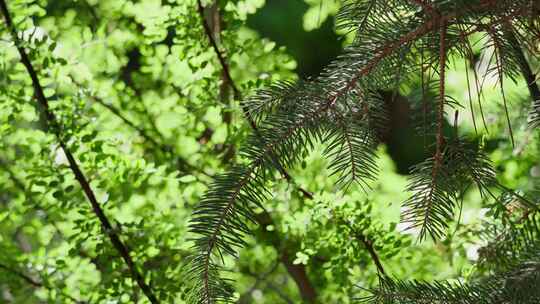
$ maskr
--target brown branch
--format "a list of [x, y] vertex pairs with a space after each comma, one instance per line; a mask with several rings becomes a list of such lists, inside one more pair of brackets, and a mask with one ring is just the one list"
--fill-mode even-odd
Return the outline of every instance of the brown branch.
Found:
[[[216, 40], [212, 31], [204, 15], [204, 8], [202, 4], [201, 0], [197, 0], [197, 4], [198, 12], [202, 21], [205, 33], [217, 56], [223, 71], [225, 77], [227, 81], [229, 86], [232, 88], [235, 98], [241, 99], [241, 93], [233, 80], [230, 72], [230, 68], [226, 60], [224, 54], [220, 50]], [[254, 121], [249, 121], [252, 126], [254, 126]]]
[[64, 297], [74, 302], [75, 303], [87, 303], [84, 301], [80, 301], [60, 290], [53, 288], [47, 284], [43, 283], [45, 282], [38, 281], [34, 279], [20, 271], [10, 267], [4, 264], [0, 263], [0, 269], [2, 269], [7, 272], [12, 274], [20, 278], [34, 288], [45, 288], [50, 291], [54, 291], [59, 293], [60, 294]]
[[[378, 49], [373, 59], [369, 60], [363, 68], [359, 70], [356, 76], [351, 79], [346, 86], [339, 90], [322, 106], [314, 110], [314, 114], [310, 115], [313, 118], [320, 113], [326, 111], [334, 106], [339, 98], [345, 94], [354, 87], [361, 77], [367, 74], [374, 68], [385, 58], [405, 44], [417, 39], [439, 27], [444, 28], [444, 33], [446, 33], [446, 24], [459, 16], [456, 14], [451, 14], [430, 20], [415, 30], [406, 34], [396, 41], [390, 43]], [[246, 173], [244, 178], [239, 182], [226, 206], [223, 214], [221, 215], [214, 232], [209, 236], [208, 247], [204, 257], [205, 263], [204, 277], [205, 291], [208, 294], [208, 268], [211, 252], [217, 241], [217, 237], [222, 227], [224, 220], [232, 209], [234, 203], [241, 190], [248, 182], [250, 176], [260, 164], [262, 157], [252, 163]], [[204, 26], [212, 45], [217, 52], [220, 52], [208, 26], [204, 18], [204, 12], [200, 0], [198, 0], [198, 6]], [[288, 137], [299, 127], [305, 122], [299, 122], [285, 132], [283, 137]], [[476, 9], [484, 9], [494, 4], [493, 0], [486, 0], [479, 5]], [[273, 142], [266, 145], [263, 150], [263, 154], [271, 153], [276, 142]], [[247, 114], [247, 119], [249, 120], [255, 132], [258, 132], [254, 122]], [[218, 57], [223, 58], [223, 56], [218, 55]]]
[[[521, 47], [519, 42], [514, 33], [515, 32], [510, 22], [506, 22], [505, 26], [504, 35], [509, 41], [517, 58], [520, 65], [521, 72], [527, 84], [528, 89], [533, 102], [540, 102], [540, 88], [536, 82], [537, 78], [533, 72], [529, 64]], [[540, 112], [540, 109], [534, 109], [538, 112]]]
[[179, 167], [185, 172], [198, 172], [206, 176], [211, 177], [211, 175], [200, 168], [198, 168], [191, 164], [185, 159], [178, 155], [173, 152], [175, 147], [157, 141], [156, 139], [149, 135], [145, 129], [139, 126], [129, 119], [118, 109], [112, 105], [106, 102], [102, 99], [96, 96], [91, 95], [90, 98], [98, 104], [103, 107], [107, 109], [121, 120], [127, 125], [133, 129], [146, 141], [162, 152], [168, 154], [172, 154], [178, 163]]
[[302, 298], [305, 302], [310, 303], [314, 302], [318, 296], [308, 276], [304, 265], [300, 264], [294, 264], [294, 258], [285, 248], [286, 246], [276, 230], [267, 230], [268, 226], [275, 226], [271, 216], [268, 212], [264, 211], [261, 213], [256, 215], [256, 219], [260, 227], [260, 232], [262, 235], [262, 239], [267, 241], [278, 251], [279, 259], [283, 264], [289, 274], [295, 282]]
[[[334, 106], [339, 98], [344, 95], [355, 86], [362, 76], [366, 75], [384, 59], [402, 46], [423, 36], [435, 29], [443, 28], [444, 36], [446, 33], [446, 24], [460, 16], [459, 14], [454, 13], [429, 20], [415, 30], [404, 35], [399, 39], [384, 46], [375, 51], [376, 55], [370, 60], [366, 64], [345, 86], [330, 97], [328, 101], [314, 111], [311, 118], [313, 118], [320, 113], [326, 111]], [[258, 159], [251, 164], [244, 177], [235, 188], [234, 192], [218, 222], [215, 230], [209, 238], [207, 251], [204, 256], [205, 264], [204, 276], [205, 284], [207, 284], [208, 266], [211, 252], [217, 240], [217, 236], [221, 229], [224, 219], [232, 209], [234, 202], [242, 189], [247, 183], [251, 175], [261, 163], [262, 159]], [[472, 9], [485, 9], [495, 4], [494, 0], [485, 0], [478, 6]], [[297, 128], [302, 126], [303, 122], [300, 122], [291, 127], [284, 133], [284, 137], [290, 136]], [[266, 145], [262, 153], [264, 154], [271, 153], [276, 141]], [[205, 27], [207, 33], [211, 34], [205, 20], [201, 14]], [[198, 1], [199, 12], [203, 12], [201, 1]], [[247, 118], [253, 123], [252, 126], [255, 132], [257, 129], [248, 114]], [[439, 151], [442, 144], [442, 136], [439, 136]], [[212, 44], [218, 53], [217, 45], [214, 40]], [[213, 40], [212, 34], [208, 39]], [[442, 48], [445, 48], [444, 43], [442, 43]], [[208, 292], [208, 286], [204, 292]]]
[[381, 275], [385, 276], [386, 274], [384, 268], [378, 255], [373, 245], [373, 241], [369, 239], [361, 232], [355, 229], [349, 222], [345, 220], [340, 218], [340, 219], [346, 226], [354, 235], [354, 236], [366, 249], [370, 255], [372, 260], [378, 271]]
[[[221, 66], [226, 80], [233, 90], [235, 98], [242, 100], [242, 95], [235, 83], [231, 75], [230, 68], [223, 53], [220, 49], [209, 25], [208, 24], [204, 15], [204, 9], [201, 0], [197, 0], [198, 11], [205, 33], [217, 56]], [[313, 195], [309, 192], [296, 184], [291, 176], [279, 161], [275, 161], [278, 170], [288, 183], [295, 185], [299, 192], [309, 199], [313, 199]], [[245, 105], [241, 101], [241, 107], [244, 115], [252, 129], [258, 135], [258, 128], [255, 122], [249, 113], [249, 111]]]
[[29, 276], [25, 274], [6, 265], [0, 263], [0, 269], [3, 269], [8, 272], [14, 274], [14, 275], [19, 277], [25, 281], [32, 286], [38, 288], [43, 287], [43, 284], [40, 282], [35, 280]]
[[70, 168], [85, 194], [95, 214], [101, 223], [102, 227], [112, 243], [114, 247], [122, 257], [132, 276], [151, 303], [159, 303], [150, 286], [146, 283], [144, 278], [137, 268], [130, 255], [127, 247], [122, 241], [111, 224], [97, 200], [89, 182], [71, 152], [68, 148], [62, 136], [59, 123], [54, 114], [49, 107], [48, 101], [45, 96], [37, 74], [33, 67], [27, 54], [21, 45], [17, 32], [12, 22], [5, 0], [0, 0], [0, 8], [4, 17], [7, 26], [15, 43], [23, 64], [32, 80], [35, 96], [40, 106], [42, 107], [48, 123], [51, 127], [51, 131], [56, 137], [68, 161]]
[[[312, 302], [316, 299], [316, 292], [307, 275], [304, 265], [295, 265], [288, 253], [279, 250], [282, 246], [281, 241], [277, 233], [267, 232], [274, 235], [268, 236], [275, 240], [274, 245], [275, 249], [280, 253], [280, 259], [298, 287], [301, 295], [305, 301]], [[242, 95], [235, 83], [231, 75], [230, 68], [225, 58], [225, 56], [219, 48], [216, 38], [207, 21], [204, 14], [204, 8], [200, 0], [197, 0], [198, 11], [205, 33], [217, 56], [221, 66], [225, 80], [224, 82], [232, 88], [235, 99], [242, 99]], [[260, 215], [255, 218], [260, 226], [265, 232], [267, 224], [272, 222], [271, 216], [265, 212], [263, 216]], [[258, 129], [255, 122], [250, 115], [246, 107], [241, 102], [241, 107], [245, 117], [248, 121], [253, 131], [258, 134]], [[290, 183], [296, 185], [290, 175], [278, 161], [276, 161], [277, 168], [285, 179]], [[306, 198], [313, 199], [313, 195], [308, 191], [299, 186], [296, 186], [298, 191], [302, 193]]]

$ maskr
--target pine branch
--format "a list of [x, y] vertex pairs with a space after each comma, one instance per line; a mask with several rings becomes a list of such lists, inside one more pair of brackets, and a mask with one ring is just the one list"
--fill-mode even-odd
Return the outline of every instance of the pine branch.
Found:
[[[210, 282], [210, 279], [219, 281], [217, 266], [211, 262], [213, 250], [217, 250], [221, 256], [222, 252], [235, 255], [234, 247], [243, 244], [242, 235], [250, 230], [240, 221], [246, 218], [254, 221], [252, 212], [247, 205], [251, 203], [256, 205], [266, 198], [263, 177], [264, 168], [275, 168], [274, 150], [282, 146], [278, 155], [288, 159], [295, 148], [287, 148], [287, 144], [291, 144], [298, 141], [301, 137], [307, 135], [301, 132], [308, 132], [304, 128], [308, 127], [321, 119], [332, 105], [327, 100], [314, 109], [304, 109], [308, 111], [283, 130], [274, 134], [273, 138], [261, 143], [261, 137], [254, 135], [251, 139], [255, 143], [246, 147], [250, 149], [263, 145], [255, 150], [250, 150], [252, 161], [247, 167], [238, 167], [217, 179], [214, 185], [210, 189], [194, 214], [196, 215], [192, 220], [191, 231], [201, 235], [197, 240], [196, 246], [199, 251], [192, 261], [191, 273], [202, 279], [202, 285], [192, 293], [198, 303], [213, 303], [218, 297], [226, 301], [231, 296], [225, 287], [218, 287], [217, 282]], [[312, 131], [311, 136], [320, 136], [320, 132], [316, 129]], [[226, 283], [221, 281], [220, 285]]]
[[433, 239], [436, 239], [443, 234], [443, 229], [446, 225], [440, 220], [449, 218], [453, 214], [451, 210], [452, 202], [451, 196], [446, 189], [448, 182], [443, 178], [445, 174], [442, 167], [443, 161], [443, 153], [444, 137], [443, 133], [444, 113], [444, 107], [446, 102], [445, 89], [446, 54], [447, 50], [446, 39], [447, 28], [446, 21], [442, 21], [439, 28], [439, 93], [437, 106], [436, 127], [436, 149], [435, 154], [431, 160], [430, 177], [426, 176], [426, 171], [430, 168], [420, 165], [418, 171], [413, 173], [417, 175], [413, 180], [409, 189], [415, 193], [404, 205], [411, 208], [403, 213], [403, 217], [406, 221], [413, 222], [411, 228], [420, 226], [420, 240], [424, 239], [428, 232]]
[[359, 299], [361, 303], [443, 303], [447, 304], [478, 303], [494, 304], [513, 303], [536, 304], [540, 299], [540, 289], [536, 288], [540, 285], [540, 230], [537, 219], [532, 218], [518, 225], [511, 224], [500, 233], [496, 225], [489, 225], [485, 232], [480, 231], [480, 236], [491, 240], [488, 245], [479, 249], [480, 259], [476, 265], [477, 269], [488, 270], [486, 277], [473, 276], [468, 282], [451, 283], [447, 281], [439, 281], [431, 282], [397, 280], [386, 277], [382, 277], [378, 288], [369, 291], [370, 295]]
[[[392, 41], [380, 47], [374, 51], [374, 56], [365, 63], [361, 69], [359, 69], [353, 78], [347, 82], [345, 86], [329, 97], [331, 104], [335, 104], [339, 98], [343, 96], [353, 89], [361, 78], [371, 72], [382, 60], [391, 55], [400, 48], [405, 45], [418, 39], [431, 32], [435, 29], [439, 29], [442, 24], [448, 24], [460, 17], [460, 14], [453, 12], [447, 15], [443, 15], [436, 18], [432, 18], [428, 20], [416, 29], [401, 36], [396, 41]], [[479, 5], [469, 9], [473, 11], [481, 11], [496, 5], [496, 0], [485, 0]]]
[[520, 217], [517, 223], [509, 222], [501, 228], [492, 224], [487, 226], [486, 230], [482, 232], [482, 239], [489, 240], [487, 245], [479, 249], [479, 258], [478, 265], [483, 268], [496, 272], [508, 271], [517, 266], [522, 260], [531, 258], [540, 254], [540, 219], [533, 213], [524, 212], [525, 217]]
[[332, 158], [329, 168], [331, 171], [331, 175], [339, 175], [336, 184], [345, 189], [349, 187], [353, 182], [357, 182], [365, 192], [369, 186], [366, 181], [374, 179], [378, 168], [375, 164], [377, 143], [369, 125], [369, 107], [365, 100], [357, 111], [361, 111], [362, 115], [350, 115], [350, 117], [345, 117], [337, 111], [332, 111], [336, 122], [336, 128], [329, 131], [323, 142], [329, 143], [322, 155]]
[[[201, 0], [197, 0], [198, 12], [205, 32], [208, 40], [209, 40], [212, 47], [217, 56], [228, 84], [233, 90], [234, 95], [236, 99], [242, 100], [243, 98], [241, 93], [231, 75], [230, 68], [222, 51], [220, 50], [213, 33], [204, 16], [204, 9]], [[309, 192], [296, 184], [291, 176], [280, 162], [276, 162], [277, 169], [286, 180], [289, 183], [295, 186], [299, 192], [309, 199], [313, 199], [313, 195]], [[250, 127], [255, 133], [259, 132], [255, 121], [252, 117], [248, 109], [241, 100], [241, 106], [245, 118], [248, 120]]]
[[512, 303], [529, 304], [536, 304], [540, 298], [540, 289], [537, 288], [540, 283], [540, 269], [538, 257], [531, 261], [525, 261], [516, 269], [506, 273], [489, 276], [488, 278], [470, 283], [452, 283], [445, 281], [438, 281], [431, 283], [420, 281], [411, 281], [395, 280], [388, 278], [382, 278], [379, 287], [373, 290], [369, 290], [370, 295], [358, 299], [360, 303], [380, 304], [385, 303], [415, 303], [430, 304], [435, 303], [454, 304], [475, 303], [498, 304]]
[[[336, 128], [333, 113], [351, 110], [348, 104], [362, 96], [361, 92], [378, 89], [377, 85], [383, 86], [391, 81], [376, 68], [387, 69], [402, 64], [394, 54], [425, 36], [444, 29], [442, 40], [443, 50], [447, 53], [446, 38], [446, 27], [463, 18], [495, 8], [505, 12], [514, 7], [497, 6], [498, 1], [482, 0], [478, 5], [467, 7], [463, 10], [455, 11], [420, 22], [415, 18], [409, 23], [391, 20], [400, 26], [392, 35], [378, 36], [373, 49], [358, 47], [358, 52], [352, 47], [350, 52], [340, 58], [345, 63], [335, 62], [318, 78], [312, 81], [299, 82], [292, 86], [285, 84], [286, 92], [277, 90], [258, 99], [269, 104], [255, 105], [248, 109], [270, 109], [275, 113], [263, 114], [264, 120], [244, 146], [244, 156], [251, 162], [246, 166], [239, 166], [217, 179], [195, 212], [190, 230], [200, 235], [195, 241], [198, 253], [193, 257], [191, 271], [196, 280], [192, 295], [198, 303], [213, 303], [217, 301], [229, 301], [232, 293], [229, 285], [224, 288], [226, 281], [220, 278], [221, 267], [213, 261], [213, 257], [220, 257], [223, 262], [223, 254], [236, 255], [236, 248], [244, 243], [243, 236], [250, 231], [244, 220], [255, 221], [251, 206], [261, 206], [268, 193], [264, 185], [277, 163], [292, 166], [298, 162], [302, 153], [313, 147], [313, 142], [321, 140], [330, 131]], [[411, 189], [422, 193], [427, 190], [428, 200], [437, 199], [436, 203], [426, 205], [434, 210], [435, 233], [440, 235], [451, 215], [457, 190], [465, 177], [476, 182], [476, 176], [481, 183], [485, 177], [475, 171], [483, 172], [481, 167], [466, 168], [470, 159], [461, 156], [456, 176], [452, 176], [452, 170], [447, 170], [449, 175], [444, 178], [430, 178], [442, 174], [443, 149], [442, 124], [444, 117], [439, 113], [438, 151], [435, 158], [429, 161], [429, 166], [421, 167]], [[474, 153], [473, 165], [484, 165], [480, 153]], [[444, 110], [444, 88], [443, 84], [440, 109]], [[404, 58], [410, 66], [414, 66], [414, 58]], [[415, 205], [417, 198], [412, 198], [408, 205]], [[399, 19], [397, 12], [388, 18]], [[412, 217], [416, 219], [416, 213], [412, 212]], [[432, 59], [439, 59], [435, 53]], [[425, 174], [427, 168], [432, 174]], [[444, 85], [444, 73], [441, 77]]]
[[144, 278], [137, 268], [130, 255], [127, 247], [121, 240], [98, 202], [94, 193], [88, 181], [71, 152], [64, 141], [60, 132], [60, 125], [51, 109], [49, 107], [48, 101], [45, 96], [37, 74], [26, 52], [21, 45], [17, 32], [12, 22], [5, 0], [0, 0], [0, 9], [4, 17], [7, 26], [15, 43], [23, 64], [32, 80], [35, 96], [39, 104], [43, 109], [48, 123], [51, 128], [50, 130], [56, 137], [68, 161], [70, 168], [83, 190], [95, 214], [98, 218], [104, 230], [105, 234], [107, 234], [113, 245], [122, 257], [132, 276], [151, 303], [159, 303], [150, 286], [145, 282]]

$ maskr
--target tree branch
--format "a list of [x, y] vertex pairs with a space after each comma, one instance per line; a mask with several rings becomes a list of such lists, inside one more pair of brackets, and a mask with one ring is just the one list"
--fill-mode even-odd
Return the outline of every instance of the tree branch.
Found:
[[54, 291], [59, 293], [64, 297], [68, 299], [69, 299], [75, 303], [87, 303], [84, 301], [80, 301], [69, 295], [60, 290], [53, 288], [47, 284], [44, 284], [43, 282], [35, 280], [22, 272], [8, 266], [4, 264], [0, 263], [0, 269], [2, 269], [7, 272], [12, 274], [20, 278], [26, 282], [31, 286], [34, 288], [45, 288], [50, 291]]
[[308, 303], [313, 303], [316, 299], [317, 295], [316, 291], [308, 277], [304, 264], [293, 264], [294, 258], [285, 248], [286, 246], [276, 230], [268, 230], [266, 227], [275, 225], [269, 213], [265, 211], [256, 215], [256, 219], [259, 225], [262, 236], [261, 238], [269, 242], [275, 249], [278, 253], [279, 259], [283, 264], [289, 274], [295, 282], [298, 288], [300, 294], [303, 300]]
[[[540, 89], [536, 81], [536, 76], [533, 72], [527, 60], [519, 42], [514, 34], [514, 30], [511, 24], [507, 21], [504, 26], [504, 34], [509, 41], [519, 62], [522, 74], [527, 84], [528, 89], [533, 102], [533, 104], [540, 101]], [[540, 113], [540, 108], [535, 108], [534, 110]]]
[[173, 155], [176, 160], [181, 168], [183, 172], [198, 172], [206, 176], [211, 177], [211, 175], [203, 170], [192, 165], [185, 159], [173, 152], [174, 152], [174, 147], [171, 146], [158, 141], [148, 134], [146, 130], [138, 126], [134, 122], [129, 119], [118, 109], [112, 105], [106, 102], [102, 99], [96, 96], [91, 95], [90, 98], [98, 104], [103, 107], [107, 109], [121, 120], [127, 125], [133, 129], [146, 141], [152, 145], [157, 149], [165, 153]]
[[357, 230], [347, 221], [343, 219], [341, 219], [342, 221], [347, 227], [354, 235], [357, 240], [364, 245], [364, 246], [370, 255], [372, 260], [378, 271], [381, 275], [385, 276], [386, 274], [384, 268], [378, 255], [373, 245], [373, 241], [372, 241], [366, 237], [363, 233]]
[[[297, 265], [293, 264], [293, 260], [288, 253], [279, 249], [283, 247], [281, 241], [277, 232], [265, 230], [267, 226], [273, 223], [271, 216], [265, 212], [255, 218], [264, 233], [271, 234], [267, 237], [273, 240], [273, 246], [280, 255], [280, 259], [295, 282], [300, 292], [301, 296], [305, 301], [312, 302], [316, 299], [316, 292], [307, 275], [304, 265]], [[197, 0], [198, 11], [205, 33], [217, 56], [223, 71], [225, 83], [229, 85], [232, 89], [236, 99], [242, 99], [242, 95], [235, 83], [231, 75], [230, 68], [225, 58], [225, 56], [219, 48], [216, 38], [207, 21], [204, 14], [204, 8], [200, 0]], [[251, 117], [246, 107], [241, 104], [242, 109], [245, 117], [248, 121], [253, 131], [259, 133], [255, 122]], [[278, 161], [278, 169], [284, 178], [290, 183], [296, 185], [290, 175]], [[296, 186], [298, 191], [302, 193], [307, 199], [313, 199], [313, 195], [302, 187]]]
[[[220, 50], [216, 40], [212, 31], [205, 17], [204, 12], [204, 8], [202, 4], [201, 0], [197, 0], [197, 6], [199, 15], [207, 37], [215, 52], [217, 56], [228, 84], [232, 89], [236, 99], [241, 99], [241, 93], [233, 80], [230, 72], [230, 68], [226, 60], [224, 54]], [[250, 121], [253, 128], [254, 122]]]
[[0, 0], [0, 8], [4, 17], [7, 26], [15, 43], [23, 64], [31, 78], [34, 89], [35, 96], [39, 105], [43, 108], [48, 124], [52, 127], [51, 131], [56, 137], [68, 161], [70, 168], [85, 194], [95, 214], [101, 223], [102, 227], [115, 248], [122, 257], [132, 276], [151, 303], [159, 303], [150, 286], [145, 282], [144, 278], [137, 268], [130, 255], [127, 247], [121, 240], [98, 202], [94, 193], [86, 177], [69, 149], [63, 139], [60, 132], [59, 123], [50, 108], [37, 75], [26, 52], [20, 44], [19, 38], [10, 16], [5, 0]]
[[29, 276], [4, 264], [0, 263], [0, 269], [3, 269], [8, 272], [14, 274], [14, 275], [19, 277], [25, 281], [29, 284], [33, 286], [38, 288], [43, 287], [43, 284], [40, 282], [35, 280]]
[[[236, 99], [242, 100], [242, 95], [235, 83], [231, 75], [229, 66], [222, 51], [220, 50], [215, 38], [208, 24], [204, 15], [204, 9], [201, 0], [197, 0], [198, 11], [205, 33], [217, 56], [221, 66], [226, 80], [233, 90]], [[309, 192], [296, 184], [291, 176], [283, 166], [282, 164], [276, 161], [276, 167], [281, 174], [287, 181], [289, 183], [296, 186], [297, 190], [309, 199], [313, 199], [313, 195]], [[258, 129], [247, 108], [246, 108], [241, 101], [241, 107], [245, 117], [248, 121], [253, 131], [258, 135]]]

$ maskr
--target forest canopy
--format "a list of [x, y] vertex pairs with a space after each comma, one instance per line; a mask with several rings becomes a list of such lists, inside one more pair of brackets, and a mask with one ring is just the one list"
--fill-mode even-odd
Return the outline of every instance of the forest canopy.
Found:
[[534, 0], [6, 0], [0, 2], [0, 303], [397, 303], [540, 303], [540, 88], [540, 3]]

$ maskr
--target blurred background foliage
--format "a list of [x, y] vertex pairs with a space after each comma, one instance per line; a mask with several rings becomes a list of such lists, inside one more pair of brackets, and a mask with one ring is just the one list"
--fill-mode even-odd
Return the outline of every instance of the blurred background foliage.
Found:
[[[98, 198], [158, 298], [165, 303], [184, 303], [183, 264], [192, 244], [185, 223], [214, 175], [242, 159], [235, 151], [249, 130], [238, 103], [222, 74], [222, 68], [205, 35], [194, 0], [80, 0], [76, 1], [8, 0], [9, 9], [37, 70], [47, 98], [62, 124], [62, 134], [83, 167]], [[482, 242], [475, 230], [493, 208], [473, 188], [465, 195], [459, 220], [451, 225], [452, 233], [442, 241], [417, 244], [414, 231], [404, 231], [399, 222], [400, 204], [406, 197], [407, 175], [411, 166], [425, 159], [430, 140], [416, 134], [413, 123], [420, 97], [420, 81], [402, 84], [396, 92], [385, 92], [391, 115], [389, 130], [380, 130], [385, 145], [379, 147], [380, 177], [367, 192], [357, 185], [338, 192], [321, 156], [322, 149], [307, 156], [301, 167], [290, 171], [296, 182], [315, 194], [313, 200], [306, 199], [280, 178], [272, 186], [272, 198], [265, 207], [273, 222], [265, 227], [253, 227], [257, 232], [237, 260], [227, 259], [238, 295], [238, 303], [302, 303], [307, 284], [316, 292], [317, 303], [349, 303], [362, 289], [377, 283], [377, 270], [358, 233], [372, 240], [388, 275], [406, 279], [464, 279], [480, 271], [472, 263], [481, 258]], [[0, 255], [0, 303], [147, 303], [110, 243], [70, 171], [54, 137], [46, 132], [43, 118], [34, 101], [32, 85], [20, 61], [8, 31], [2, 24], [0, 31]], [[346, 33], [334, 31], [334, 16], [339, 6], [338, 0], [224, 0], [217, 3], [221, 27], [216, 36], [221, 48], [226, 54], [232, 77], [244, 96], [277, 80], [316, 77], [351, 39]], [[526, 128], [526, 113], [510, 112], [516, 146], [507, 141], [509, 132], [500, 103], [484, 102], [482, 120], [479, 104], [462, 102], [457, 118], [450, 112], [445, 130], [471, 136], [487, 147], [502, 184], [522, 192], [533, 190], [540, 173], [538, 136]], [[487, 55], [479, 53], [475, 63], [455, 58], [448, 76], [448, 94], [459, 100], [468, 101], [466, 76], [473, 69], [481, 70]], [[524, 81], [506, 81], [506, 95], [513, 104], [530, 102]], [[500, 91], [491, 83], [485, 83], [484, 100], [501, 99]], [[203, 1], [209, 8], [213, 1]]]

